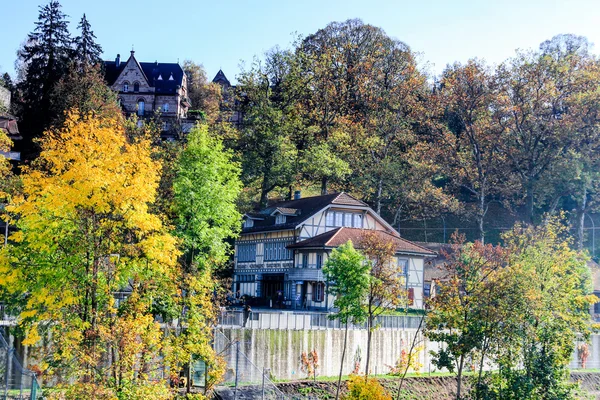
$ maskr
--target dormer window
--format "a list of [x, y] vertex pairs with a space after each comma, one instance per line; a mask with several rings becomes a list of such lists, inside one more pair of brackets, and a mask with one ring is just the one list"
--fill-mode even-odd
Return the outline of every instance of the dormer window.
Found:
[[276, 217], [275, 223], [278, 224], [284, 224], [286, 221], [286, 216], [282, 214], [278, 214]]
[[254, 221], [251, 219], [249, 218], [245, 220], [244, 225], [245, 228], [250, 228], [254, 226]]
[[123, 84], [123, 92], [128, 92], [129, 90], [129, 84], [130, 83], [126, 82], [124, 83]]
[[163, 80], [162, 76], [160, 73], [157, 79], [158, 80]]
[[169, 79], [167, 80], [173, 81], [174, 80], [173, 73], [171, 73]]
[[164, 103], [162, 109], [162, 111], [166, 113], [167, 112], [169, 112], [169, 103]]
[[140, 84], [137, 82], [135, 82], [134, 85], [134, 92], [137, 92], [135, 93], [139, 92], [139, 90]]

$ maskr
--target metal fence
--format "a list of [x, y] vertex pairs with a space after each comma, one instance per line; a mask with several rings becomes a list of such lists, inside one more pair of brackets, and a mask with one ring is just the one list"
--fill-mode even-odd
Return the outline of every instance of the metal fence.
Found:
[[271, 381], [269, 371], [256, 365], [245, 355], [244, 350], [245, 343], [238, 341], [231, 341], [218, 329], [215, 331], [214, 344], [215, 351], [226, 360], [227, 366], [225, 377], [221, 385], [217, 390], [221, 398], [237, 400], [242, 399], [283, 400], [288, 398], [279, 390], [275, 384]]
[[[253, 329], [311, 330], [344, 329], [345, 325], [341, 323], [339, 319], [331, 318], [336, 315], [332, 313], [306, 312], [286, 311], [279, 312], [255, 311], [246, 314], [242, 311], [236, 310], [222, 311], [219, 317], [219, 326], [225, 328], [230, 328], [243, 327]], [[375, 325], [380, 329], [417, 329], [421, 320], [421, 316], [398, 315], [382, 315], [375, 318]], [[350, 324], [349, 329], [367, 329], [366, 323], [362, 324]]]
[[0, 398], [5, 400], [10, 399], [16, 399], [23, 400], [27, 399], [36, 400], [41, 394], [40, 386], [37, 380], [36, 374], [32, 371], [23, 368], [15, 352], [14, 348], [8, 345], [3, 335], [0, 334]]

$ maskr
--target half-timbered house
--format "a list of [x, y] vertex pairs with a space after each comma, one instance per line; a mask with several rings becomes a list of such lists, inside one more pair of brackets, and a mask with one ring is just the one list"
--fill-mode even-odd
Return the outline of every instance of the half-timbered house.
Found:
[[256, 213], [249, 213], [245, 215], [241, 234], [235, 244], [234, 273], [233, 291], [240, 295], [251, 296], [266, 305], [279, 305], [282, 297], [287, 308], [331, 309], [334, 298], [327, 294], [327, 280], [323, 273], [322, 268], [331, 250], [350, 240], [357, 245], [365, 231], [373, 231], [384, 239], [393, 241], [397, 250], [395, 262], [401, 264], [411, 308], [423, 308], [423, 282], [424, 260], [435, 255], [433, 251], [404, 239], [382, 218], [365, 203], [345, 193], [338, 193], [302, 198], [297, 191], [293, 200], [280, 202]]

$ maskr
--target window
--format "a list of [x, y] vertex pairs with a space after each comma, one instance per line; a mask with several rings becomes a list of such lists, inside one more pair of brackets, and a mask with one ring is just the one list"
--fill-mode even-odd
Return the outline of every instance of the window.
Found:
[[128, 82], [124, 82], [123, 85], [123, 92], [128, 92], [129, 90], [129, 84]]
[[237, 275], [237, 282], [254, 282], [255, 280], [255, 275]]
[[162, 109], [163, 112], [169, 112], [169, 103], [164, 103]]
[[328, 211], [326, 215], [326, 226], [331, 227], [335, 226], [335, 213], [332, 211]]
[[313, 285], [313, 301], [318, 302], [322, 302], [324, 299], [324, 294], [325, 286], [323, 282], [319, 282]]
[[405, 276], [407, 276], [408, 272], [408, 259], [402, 258], [398, 258], [398, 270], [402, 272], [400, 273]]
[[138, 116], [143, 116], [145, 111], [145, 104], [144, 100], [138, 100]]
[[287, 249], [286, 246], [290, 245], [293, 242], [285, 241], [280, 241], [276, 242], [266, 242], [264, 245], [264, 261], [269, 261], [292, 260], [292, 250]]
[[254, 262], [256, 258], [256, 244], [254, 243], [248, 244], [250, 243], [246, 243], [242, 244], [238, 244], [238, 261], [241, 262]]
[[352, 213], [344, 213], [344, 226], [347, 227], [352, 227]]
[[308, 266], [308, 254], [302, 254], [302, 265], [301, 263], [302, 268], [307, 268]]
[[137, 92], [135, 93], [139, 92], [139, 86], [140, 86], [138, 82], [135, 82], [134, 85], [134, 92]]
[[323, 263], [323, 254], [317, 254], [316, 259], [316, 266], [317, 268], [321, 268]]
[[339, 212], [336, 212], [335, 215], [335, 225], [336, 227], [340, 227], [343, 226], [343, 213]]
[[354, 214], [354, 218], [353, 225], [355, 228], [363, 228], [363, 215], [361, 214]]
[[276, 220], [275, 223], [278, 224], [284, 224], [286, 221], [286, 216], [281, 214], [279, 214], [276, 216]]
[[255, 222], [251, 219], [249, 218], [247, 219], [246, 219], [244, 223], [244, 227], [249, 228], [253, 227], [254, 223]]

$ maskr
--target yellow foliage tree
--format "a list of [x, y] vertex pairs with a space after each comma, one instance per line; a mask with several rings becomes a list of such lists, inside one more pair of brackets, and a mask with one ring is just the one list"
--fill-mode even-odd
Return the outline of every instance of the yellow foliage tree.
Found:
[[[12, 236], [15, 245], [9, 248], [0, 264], [0, 285], [25, 299], [19, 321], [27, 333], [25, 344], [33, 344], [42, 336], [51, 337], [50, 344], [39, 348], [39, 365], [48, 376], [55, 375], [57, 380], [103, 385], [110, 381], [118, 393], [134, 384], [141, 384], [152, 377], [150, 365], [155, 361], [161, 349], [161, 332], [151, 313], [154, 293], [175, 291], [174, 281], [177, 274], [178, 240], [166, 232], [158, 215], [152, 213], [148, 208], [154, 201], [159, 180], [160, 162], [153, 160], [150, 141], [146, 138], [128, 138], [119, 118], [86, 116], [71, 112], [62, 128], [46, 132], [40, 142], [42, 151], [34, 166], [23, 168], [23, 195], [15, 199], [9, 209], [13, 214], [19, 231]], [[125, 290], [127, 300], [116, 304], [114, 293]]]

